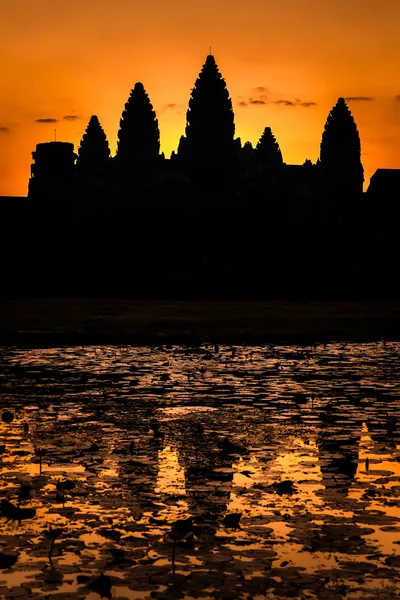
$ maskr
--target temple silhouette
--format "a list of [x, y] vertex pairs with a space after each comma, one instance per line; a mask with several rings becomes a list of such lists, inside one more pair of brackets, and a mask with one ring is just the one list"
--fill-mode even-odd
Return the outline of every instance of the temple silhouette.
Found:
[[13, 255], [3, 276], [25, 291], [72, 292], [124, 290], [139, 296], [154, 295], [274, 296], [385, 294], [395, 290], [393, 271], [399, 255], [395, 232], [398, 223], [400, 170], [378, 169], [367, 191], [363, 192], [364, 177], [358, 128], [344, 99], [340, 97], [329, 114], [322, 135], [319, 158], [315, 165], [308, 159], [301, 165], [285, 164], [279, 144], [267, 123], [255, 147], [235, 137], [234, 113], [229, 92], [213, 56], [208, 55], [190, 95], [184, 135], [169, 159], [160, 152], [160, 133], [156, 114], [142, 83], [136, 83], [126, 103], [119, 124], [117, 154], [112, 158], [107, 138], [97, 116], [91, 117], [76, 154], [72, 143], [54, 141], [38, 144], [33, 154], [27, 201], [22, 206], [3, 209], [4, 248], [18, 245], [19, 262]]

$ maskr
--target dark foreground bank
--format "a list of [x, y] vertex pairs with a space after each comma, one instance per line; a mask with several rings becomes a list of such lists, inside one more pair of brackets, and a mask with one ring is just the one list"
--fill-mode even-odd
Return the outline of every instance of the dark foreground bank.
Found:
[[67, 344], [162, 344], [166, 343], [195, 344], [205, 341], [233, 344], [278, 343], [305, 343], [335, 340], [339, 341], [400, 340], [400, 312], [399, 303], [395, 301], [348, 302], [230, 301], [137, 301], [120, 299], [60, 298], [17, 299], [0, 299], [0, 345], [25, 344], [52, 346]]

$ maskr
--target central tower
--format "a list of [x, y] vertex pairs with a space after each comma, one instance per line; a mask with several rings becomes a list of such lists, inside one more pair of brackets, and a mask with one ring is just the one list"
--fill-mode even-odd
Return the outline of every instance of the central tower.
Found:
[[234, 136], [235, 130], [232, 102], [224, 79], [219, 71], [214, 56], [210, 54], [206, 60], [192, 90], [187, 113], [186, 136], [186, 142], [183, 146], [187, 155], [185, 158], [192, 164], [204, 165], [209, 164], [223, 165], [229, 163], [233, 159], [235, 152]]

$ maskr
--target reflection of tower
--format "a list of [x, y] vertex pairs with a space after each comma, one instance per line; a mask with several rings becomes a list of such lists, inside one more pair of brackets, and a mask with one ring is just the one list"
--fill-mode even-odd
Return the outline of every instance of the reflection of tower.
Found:
[[371, 419], [367, 421], [368, 430], [372, 440], [379, 443], [383, 444], [388, 447], [395, 448], [400, 444], [400, 431], [398, 418], [392, 414], [384, 412], [379, 415], [379, 419]]
[[317, 443], [319, 451], [319, 461], [322, 477], [322, 483], [325, 489], [323, 495], [327, 501], [334, 502], [337, 494], [343, 495], [347, 496], [349, 487], [356, 474], [359, 451], [359, 444], [361, 433], [361, 421], [346, 418], [346, 414], [329, 414], [329, 420], [326, 421], [317, 438]]
[[[222, 520], [230, 499], [231, 483], [233, 479], [232, 464], [236, 460], [234, 456], [224, 454], [218, 446], [218, 442], [206, 435], [200, 436], [187, 427], [187, 422], [182, 422], [174, 432], [174, 444], [177, 448], [179, 453], [179, 463], [184, 467], [186, 486], [186, 496], [191, 516], [199, 516], [207, 522], [215, 524]], [[174, 422], [175, 428], [178, 423]]]
[[157, 483], [159, 450], [161, 450], [161, 441], [158, 439], [151, 439], [147, 438], [140, 446], [135, 445], [135, 453], [131, 457], [122, 459], [119, 466], [119, 474], [121, 482], [125, 489], [134, 497], [140, 500], [137, 504], [142, 514], [147, 511], [154, 511], [154, 492]]
[[176, 450], [168, 444], [158, 453], [158, 466], [157, 485], [156, 492], [158, 493], [180, 495], [185, 495], [185, 479], [183, 467], [179, 463], [178, 454]]

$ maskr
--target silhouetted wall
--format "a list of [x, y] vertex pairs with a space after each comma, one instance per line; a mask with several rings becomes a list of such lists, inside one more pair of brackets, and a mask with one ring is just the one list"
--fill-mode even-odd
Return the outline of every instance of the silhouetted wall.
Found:
[[256, 147], [235, 137], [234, 115], [228, 89], [215, 61], [210, 54], [202, 68], [190, 96], [185, 134], [181, 137], [177, 153], [168, 160], [160, 153], [160, 135], [156, 113], [142, 83], [135, 83], [121, 117], [116, 157], [111, 158], [108, 141], [97, 117], [92, 115], [76, 155], [72, 144], [61, 142], [37, 144], [27, 200], [0, 202], [2, 256], [6, 258], [3, 289], [25, 293], [127, 293], [140, 297], [323, 297], [378, 296], [395, 294], [398, 256], [397, 233], [400, 179], [394, 170], [378, 170], [367, 193], [362, 193], [363, 177], [360, 140], [356, 124], [342, 97], [329, 114], [322, 137], [320, 159], [317, 164], [287, 165], [270, 127], [265, 127]]

